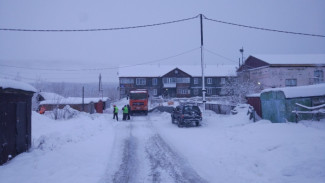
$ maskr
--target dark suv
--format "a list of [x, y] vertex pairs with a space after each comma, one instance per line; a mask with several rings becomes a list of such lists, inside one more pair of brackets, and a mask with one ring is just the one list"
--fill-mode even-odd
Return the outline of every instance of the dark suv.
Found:
[[202, 114], [199, 107], [198, 106], [185, 104], [186, 105], [180, 105], [173, 109], [173, 113], [172, 111], [171, 116], [172, 123], [177, 123], [179, 128], [180, 127], [190, 125], [194, 123], [195, 123], [196, 126], [199, 126], [201, 121], [202, 121]]

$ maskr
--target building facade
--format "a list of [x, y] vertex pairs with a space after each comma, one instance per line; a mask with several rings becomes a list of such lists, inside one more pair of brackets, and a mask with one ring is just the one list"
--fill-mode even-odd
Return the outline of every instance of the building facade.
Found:
[[248, 57], [243, 65], [241, 65], [237, 71], [238, 79], [240, 81], [250, 81], [260, 85], [261, 89], [270, 88], [286, 87], [295, 86], [300, 86], [324, 83], [325, 63], [325, 55], [320, 54], [318, 55], [272, 55], [250, 56]]
[[[138, 67], [127, 71], [123, 70], [123, 69], [119, 71], [119, 82], [120, 98], [127, 97], [130, 91], [136, 89], [146, 89], [149, 91], [149, 95], [154, 96], [159, 96], [177, 98], [189, 97], [202, 96], [202, 78], [200, 75], [201, 68], [197, 66], [182, 66], [178, 67], [168, 66], [146, 66], [142, 68]], [[222, 87], [226, 84], [226, 81], [230, 78], [236, 77], [236, 70], [235, 66], [208, 66], [205, 78], [205, 86], [207, 91], [206, 96], [216, 96], [223, 95], [221, 91]]]

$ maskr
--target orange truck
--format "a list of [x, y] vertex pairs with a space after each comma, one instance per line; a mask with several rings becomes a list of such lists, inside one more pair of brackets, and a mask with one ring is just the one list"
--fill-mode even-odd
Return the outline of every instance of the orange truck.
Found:
[[130, 110], [131, 108], [130, 114], [132, 115], [136, 113], [144, 113], [146, 116], [148, 113], [148, 97], [149, 99], [148, 91], [145, 89], [135, 89], [137, 90], [132, 90], [130, 91], [129, 100]]

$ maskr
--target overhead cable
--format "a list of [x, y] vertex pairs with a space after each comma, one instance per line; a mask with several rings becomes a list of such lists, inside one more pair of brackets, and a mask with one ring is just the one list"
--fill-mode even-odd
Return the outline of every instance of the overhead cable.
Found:
[[[108, 28], [104, 28], [84, 29], [32, 29], [12, 28], [0, 28], [0, 31], [10, 31], [31, 32], [84, 32], [103, 31], [107, 31], [122, 30], [140, 28], [150, 27], [163, 25], [177, 23], [194, 19], [199, 17], [199, 15], [196, 16], [177, 20], [158, 23], [144, 25], [132, 26], [120, 27]], [[242, 27], [259, 30], [276, 32], [281, 33], [291, 34], [307, 36], [320, 37], [324, 38], [325, 36], [325, 35], [315, 34], [297, 32], [280, 30], [253, 26], [246, 25], [223, 21], [222, 20], [212, 19], [207, 17], [203, 15], [204, 19], [211, 21], [229, 25]]]
[[283, 33], [299, 35], [310, 36], [317, 37], [321, 37], [325, 38], [325, 35], [314, 34], [304, 33], [288, 31], [279, 30], [266, 28], [252, 26], [240, 24], [228, 22], [214, 19], [208, 18], [207, 17], [203, 15], [204, 19], [211, 21], [220, 23], [225, 24], [236, 26], [248, 28], [253, 29], [261, 30], [265, 31], [269, 31]]
[[52, 71], [70, 71], [68, 72], [77, 71], [88, 71], [105, 70], [116, 69], [120, 68], [131, 67], [140, 65], [144, 65], [154, 63], [156, 63], [168, 60], [188, 53], [198, 50], [201, 47], [197, 47], [174, 55], [162, 58], [136, 64], [123, 66], [110, 67], [96, 68], [78, 69], [62, 69], [44, 68], [27, 67], [23, 66], [16, 66], [4, 64], [0, 64], [0, 66], [14, 68], [31, 70], [35, 70]]
[[123, 30], [130, 29], [141, 28], [157, 26], [163, 25], [176, 23], [191, 20], [196, 18], [200, 15], [198, 15], [194, 17], [187, 18], [171, 21], [164, 22], [151, 24], [144, 25], [130, 26], [124, 27], [106, 28], [85, 29], [29, 29], [11, 28], [0, 28], [0, 31], [13, 31], [32, 32], [83, 32], [102, 31], [106, 31]]
[[237, 62], [231, 59], [217, 53], [208, 49], [207, 49], [204, 47], [203, 49], [208, 52], [212, 54], [222, 58], [229, 61], [236, 63], [237, 63]]

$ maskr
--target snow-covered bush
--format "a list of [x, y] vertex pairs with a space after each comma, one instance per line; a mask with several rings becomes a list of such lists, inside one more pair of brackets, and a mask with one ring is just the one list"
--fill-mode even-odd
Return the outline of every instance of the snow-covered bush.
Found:
[[47, 115], [51, 118], [57, 120], [63, 119], [65, 120], [70, 119], [78, 115], [80, 112], [72, 108], [68, 105], [66, 105], [63, 109], [59, 109], [57, 108], [52, 111], [46, 112], [46, 116]]

